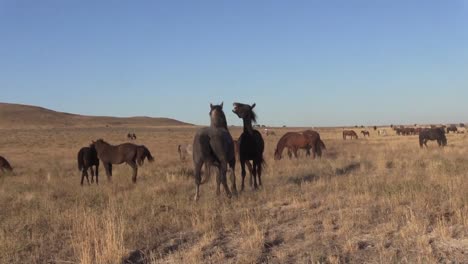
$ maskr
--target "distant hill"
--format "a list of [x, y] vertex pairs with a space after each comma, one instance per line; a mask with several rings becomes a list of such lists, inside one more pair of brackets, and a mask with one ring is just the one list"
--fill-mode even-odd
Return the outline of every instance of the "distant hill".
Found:
[[4, 103], [0, 103], [0, 128], [42, 128], [65, 127], [101, 127], [105, 126], [114, 127], [118, 126], [122, 127], [129, 126], [149, 127], [154, 126], [191, 126], [192, 124], [182, 122], [174, 119], [166, 118], [138, 117], [118, 117], [96, 116], [89, 116], [73, 114], [55, 111], [41, 107], [17, 104]]

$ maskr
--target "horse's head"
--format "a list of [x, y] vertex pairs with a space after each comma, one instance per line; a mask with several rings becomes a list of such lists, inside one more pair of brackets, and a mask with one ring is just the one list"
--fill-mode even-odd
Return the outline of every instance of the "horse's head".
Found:
[[239, 103], [235, 102], [237, 103], [233, 103], [233, 107], [234, 107], [232, 111], [234, 113], [240, 118], [245, 119], [249, 119], [256, 123], [256, 115], [254, 111], [252, 110], [255, 108], [256, 104], [251, 105]]
[[275, 160], [281, 160], [282, 157], [281, 152], [280, 154], [277, 148], [275, 148], [274, 157]]
[[216, 105], [210, 104], [210, 111], [209, 113], [211, 121], [212, 126], [219, 127], [223, 127], [227, 128], [227, 123], [225, 115], [223, 111], [223, 101], [220, 105]]

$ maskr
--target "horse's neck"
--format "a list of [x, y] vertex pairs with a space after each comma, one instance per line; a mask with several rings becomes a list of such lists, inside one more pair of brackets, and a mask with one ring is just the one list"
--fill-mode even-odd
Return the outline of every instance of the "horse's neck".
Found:
[[216, 120], [211, 120], [211, 127], [216, 128], [222, 128], [229, 129], [227, 128], [227, 124], [226, 120], [218, 119]]
[[243, 124], [244, 132], [246, 132], [252, 135], [254, 131], [253, 127], [252, 126], [252, 120], [249, 118], [243, 118]]

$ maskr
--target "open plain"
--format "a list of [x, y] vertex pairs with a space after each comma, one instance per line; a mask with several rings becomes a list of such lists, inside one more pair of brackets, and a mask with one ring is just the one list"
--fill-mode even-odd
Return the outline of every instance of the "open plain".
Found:
[[[341, 134], [342, 128], [317, 128], [327, 147], [322, 159], [313, 160], [302, 154], [299, 159], [284, 158], [277, 162], [273, 158], [276, 142], [286, 131], [299, 131], [305, 128], [277, 128], [274, 136], [264, 136], [266, 144], [265, 157], [267, 163], [263, 176], [263, 186], [256, 192], [250, 188], [229, 200], [224, 194], [215, 196], [215, 177], [201, 187], [201, 198], [197, 203], [193, 201], [194, 190], [193, 167], [191, 160], [179, 161], [177, 144], [191, 143], [197, 126], [117, 127], [98, 127], [1, 129], [0, 154], [8, 158], [15, 172], [0, 175], [0, 263], [179, 263], [425, 263], [468, 262], [468, 139], [466, 134], [449, 134], [447, 147], [441, 149], [432, 141], [427, 149], [419, 149], [417, 136], [397, 136], [388, 128], [389, 136], [379, 136], [372, 129], [370, 137], [343, 141]], [[145, 144], [157, 161], [140, 166], [137, 184], [131, 182], [131, 169], [126, 165], [114, 166], [113, 182], [108, 182], [101, 165], [99, 185], [80, 186], [80, 173], [77, 168], [76, 154], [80, 148], [101, 137], [113, 144], [125, 142], [128, 130], [138, 134], [137, 144]], [[237, 138], [241, 132], [240, 127], [230, 127], [233, 137]], [[240, 167], [236, 165], [237, 187], [241, 184]]]

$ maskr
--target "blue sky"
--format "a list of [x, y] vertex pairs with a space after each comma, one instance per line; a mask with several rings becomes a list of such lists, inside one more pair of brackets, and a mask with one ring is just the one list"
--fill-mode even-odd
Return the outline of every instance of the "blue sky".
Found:
[[208, 124], [209, 104], [224, 101], [229, 124], [242, 124], [231, 111], [233, 102], [256, 103], [259, 123], [270, 125], [330, 126], [364, 124], [468, 122], [468, 0], [390, 1], [361, 0], [353, 1], [316, 0], [302, 1], [146, 1], [0, 0], [0, 101], [37, 105], [61, 111], [94, 115], [137, 116], [164, 116], [198, 124]]

